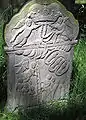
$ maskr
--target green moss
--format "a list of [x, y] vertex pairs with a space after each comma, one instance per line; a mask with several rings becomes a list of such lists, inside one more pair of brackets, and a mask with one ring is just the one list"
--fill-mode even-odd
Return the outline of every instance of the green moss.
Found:
[[[18, 21], [26, 17], [26, 15], [30, 12], [33, 7], [33, 5], [44, 4], [58, 3], [58, 7], [61, 7], [60, 11], [61, 10], [63, 10], [63, 12], [66, 16], [70, 17], [71, 21], [73, 20], [75, 25], [79, 24], [78, 23], [72, 14], [73, 13], [71, 13], [68, 11], [66, 9], [58, 0], [41, 0], [43, 1], [39, 0], [32, 0], [32, 1], [27, 3], [27, 4], [22, 7], [24, 8], [21, 8], [21, 9], [11, 20], [7, 26], [6, 24], [6, 30], [7, 28], [10, 29], [10, 26], [13, 27], [17, 24]], [[5, 32], [6, 34], [6, 31]]]

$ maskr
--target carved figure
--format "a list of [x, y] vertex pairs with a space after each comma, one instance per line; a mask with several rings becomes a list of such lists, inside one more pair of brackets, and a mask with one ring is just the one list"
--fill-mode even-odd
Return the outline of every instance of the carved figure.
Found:
[[[45, 102], [53, 100], [64, 99], [68, 96], [70, 84], [70, 80], [72, 69], [73, 47], [77, 42], [76, 38], [78, 34], [79, 29], [78, 24], [75, 20], [73, 16], [63, 7], [58, 3], [52, 3], [48, 5], [45, 4], [43, 5], [37, 3], [32, 5], [27, 10], [28, 4], [23, 8], [26, 12], [22, 10], [18, 15], [14, 17], [8, 25], [6, 29], [6, 42], [8, 46], [8, 48], [6, 49], [9, 56], [8, 73], [9, 73], [8, 78], [9, 83], [8, 88], [8, 104], [9, 104], [15, 108], [17, 104], [18, 105], [36, 105], [41, 102]], [[11, 104], [11, 102], [10, 101], [14, 102]]]
[[[13, 43], [13, 47], [18, 46], [18, 47], [22, 47], [27, 42], [27, 39], [31, 34], [33, 30], [35, 30], [41, 26], [34, 23], [30, 17], [31, 17], [30, 15], [25, 19], [25, 22], [24, 25], [21, 26], [21, 27], [18, 26], [21, 24], [21, 21], [14, 27], [14, 29], [19, 29], [14, 36], [10, 41], [11, 43]], [[19, 28], [20, 28], [20, 29]]]
[[[28, 57], [28, 59], [23, 59], [20, 63], [15, 65], [15, 67], [19, 68], [17, 72], [15, 73], [19, 74], [21, 73], [25, 75], [26, 74], [27, 74], [25, 78], [24, 77], [24, 81], [31, 81], [31, 77], [34, 76], [36, 76], [35, 80], [36, 79], [40, 80], [40, 76], [39, 75], [37, 75], [41, 73], [36, 73], [35, 67], [35, 65], [33, 71], [29, 66], [29, 64], [31, 64], [30, 60], [37, 61], [43, 60], [43, 62], [48, 68], [48, 72], [56, 77], [57, 76], [61, 76], [65, 74], [69, 69], [70, 65], [70, 61], [66, 56], [66, 54], [69, 54], [65, 52], [69, 52], [72, 48], [72, 45], [77, 42], [74, 42], [76, 41], [71, 39], [73, 38], [68, 36], [71, 36], [67, 34], [69, 31], [70, 29], [71, 34], [73, 34], [71, 30], [72, 29], [71, 27], [73, 26], [68, 26], [67, 24], [70, 20], [69, 21], [69, 17], [65, 17], [61, 12], [54, 13], [54, 8], [49, 14], [49, 10], [45, 4], [44, 9], [45, 10], [37, 10], [36, 12], [32, 11], [22, 20], [18, 22], [16, 26], [11, 30], [13, 30], [17, 29], [17, 31], [14, 36], [10, 41], [12, 43], [13, 47], [22, 47], [26, 44], [30, 37], [33, 31], [36, 32], [36, 30], [40, 30], [40, 32], [39, 32], [41, 44], [35, 44], [33, 41], [33, 45], [37, 45], [37, 49], [27, 49], [23, 50], [22, 48], [22, 52], [18, 52], [23, 56]], [[50, 75], [51, 77], [47, 78], [46, 78], [45, 82], [38, 82], [39, 85], [37, 86], [40, 86], [38, 91], [42, 92], [43, 88], [45, 92], [49, 88], [51, 89], [52, 84], [52, 75]], [[56, 81], [53, 86], [56, 88], [48, 91], [50, 91], [54, 92], [52, 94], [53, 99], [55, 95], [58, 88], [56, 84], [55, 85]], [[41, 49], [41, 46], [42, 44], [45, 49]], [[52, 16], [54, 16], [55, 20], [52, 19]], [[48, 95], [51, 93], [49, 92], [47, 95]], [[40, 14], [40, 19], [39, 17]], [[42, 12], [42, 16], [41, 14]], [[17, 54], [18, 56], [18, 53]]]

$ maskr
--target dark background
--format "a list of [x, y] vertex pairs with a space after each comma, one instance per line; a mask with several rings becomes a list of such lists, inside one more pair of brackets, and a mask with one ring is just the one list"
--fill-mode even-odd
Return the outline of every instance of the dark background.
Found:
[[[0, 0], [0, 8], [6, 9], [5, 8], [9, 7], [9, 5], [12, 5], [14, 7], [19, 7], [28, 1], [32, 1], [30, 0]], [[77, 10], [79, 8], [77, 7], [80, 7], [80, 5], [76, 6], [75, 4], [75, 0], [60, 0], [66, 7], [67, 9], [73, 12], [74, 12], [75, 5]]]

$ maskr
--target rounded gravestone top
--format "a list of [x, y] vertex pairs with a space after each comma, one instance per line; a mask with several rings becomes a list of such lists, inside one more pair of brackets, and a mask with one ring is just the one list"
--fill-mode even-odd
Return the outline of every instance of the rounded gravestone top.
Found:
[[[62, 19], [62, 17], [66, 17], [65, 21], [66, 27], [65, 31], [67, 31], [69, 39], [76, 39], [77, 36], [79, 31], [79, 25], [77, 21], [72, 14], [68, 11], [66, 9], [61, 3], [57, 1], [58, 2], [45, 2], [44, 5], [41, 1], [41, 4], [39, 1], [35, 2], [34, 0], [30, 2], [29, 2], [21, 9], [19, 13], [16, 14], [6, 26], [5, 31], [5, 38], [7, 45], [7, 46], [11, 47], [12, 45], [10, 41], [16, 33], [20, 29], [24, 26], [28, 24], [29, 26], [30, 24], [30, 21], [32, 21], [37, 24], [42, 25], [40, 24], [44, 24], [44, 22], [47, 22], [47, 24], [52, 24], [59, 18], [58, 22], [61, 23]], [[27, 22], [28, 20], [29, 22]], [[56, 26], [56, 23], [55, 24]]]

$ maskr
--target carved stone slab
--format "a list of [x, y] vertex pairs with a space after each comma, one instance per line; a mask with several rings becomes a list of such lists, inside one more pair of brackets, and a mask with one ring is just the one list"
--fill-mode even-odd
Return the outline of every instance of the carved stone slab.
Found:
[[72, 69], [73, 45], [77, 42], [76, 38], [79, 30], [78, 23], [75, 19], [72, 14], [67, 11], [60, 3], [51, 3], [47, 5], [46, 4], [42, 5], [37, 3], [30, 4], [32, 3], [27, 3], [18, 14], [14, 16], [6, 27], [5, 32], [5, 38], [7, 45], [5, 49], [8, 55], [8, 107], [12, 109], [19, 105], [29, 106], [36, 105], [39, 103], [45, 102], [53, 100], [64, 99], [68, 97], [69, 90], [70, 84], [70, 80]]

